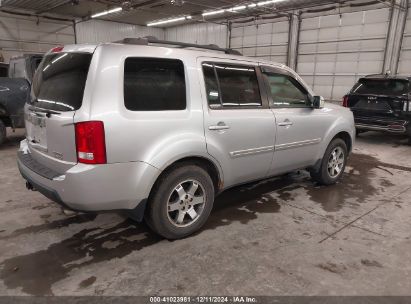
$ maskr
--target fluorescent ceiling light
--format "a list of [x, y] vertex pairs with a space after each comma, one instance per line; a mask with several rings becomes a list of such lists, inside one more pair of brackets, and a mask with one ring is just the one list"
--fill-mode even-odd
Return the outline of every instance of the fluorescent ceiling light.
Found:
[[223, 13], [226, 11], [223, 9], [221, 10], [211, 11], [202, 13], [202, 16], [207, 16], [219, 14]]
[[97, 13], [91, 16], [91, 18], [95, 18], [103, 16], [109, 14], [117, 12], [122, 11], [122, 8], [120, 7], [119, 7], [109, 10], [104, 11], [99, 13]]
[[233, 12], [233, 11], [237, 11], [241, 10], [246, 9], [246, 6], [244, 5], [240, 6], [237, 6], [230, 9], [228, 9], [228, 11]]
[[285, 0], [268, 0], [266, 1], [262, 1], [257, 3], [258, 6], [262, 6], [271, 4], [281, 2]]
[[186, 16], [182, 17], [176, 18], [165, 20], [154, 22], [148, 23], [147, 26], [154, 26], [164, 24], [175, 22], [191, 19], [193, 18], [190, 16]]
[[253, 8], [257, 6], [258, 5], [254, 3], [252, 4], [247, 5], [248, 8]]

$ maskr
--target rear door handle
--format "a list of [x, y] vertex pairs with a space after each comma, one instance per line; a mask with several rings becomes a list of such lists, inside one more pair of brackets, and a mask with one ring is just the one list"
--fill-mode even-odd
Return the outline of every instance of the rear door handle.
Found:
[[209, 130], [216, 131], [223, 130], [227, 130], [231, 128], [228, 126], [223, 122], [219, 122], [218, 124], [213, 126], [209, 126]]

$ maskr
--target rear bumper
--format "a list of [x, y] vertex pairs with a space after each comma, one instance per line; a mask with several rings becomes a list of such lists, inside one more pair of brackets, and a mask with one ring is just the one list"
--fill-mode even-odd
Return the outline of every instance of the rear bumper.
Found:
[[375, 131], [380, 131], [393, 133], [402, 134], [406, 134], [407, 132], [406, 128], [405, 127], [398, 129], [395, 128], [395, 129], [388, 127], [372, 125], [358, 124], [356, 124], [356, 128], [360, 130]]
[[80, 211], [138, 210], [140, 204], [145, 204], [150, 192], [151, 188], [159, 174], [159, 170], [143, 162], [125, 163], [121, 163], [102, 165], [95, 165], [78, 164], [69, 169], [62, 175], [57, 175], [51, 170], [43, 167], [30, 157], [30, 153], [26, 154], [22, 151], [18, 151], [18, 166], [22, 176], [38, 191], [51, 200], [56, 202], [69, 209]]
[[407, 134], [407, 127], [409, 126], [409, 122], [404, 120], [379, 119], [356, 117], [355, 120], [355, 124], [356, 128], [360, 130], [379, 131], [394, 133], [401, 134]]

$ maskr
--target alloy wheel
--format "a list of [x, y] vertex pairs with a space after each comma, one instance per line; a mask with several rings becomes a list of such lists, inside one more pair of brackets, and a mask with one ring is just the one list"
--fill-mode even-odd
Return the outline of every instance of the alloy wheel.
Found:
[[331, 154], [329, 159], [327, 168], [329, 176], [332, 178], [336, 178], [337, 177], [341, 174], [344, 167], [345, 160], [345, 156], [344, 151], [341, 147], [336, 147]]
[[204, 187], [197, 180], [186, 180], [186, 181], [179, 183], [172, 191], [167, 202], [167, 213], [169, 221], [176, 227], [186, 227], [191, 225], [199, 219], [204, 209], [206, 198]]

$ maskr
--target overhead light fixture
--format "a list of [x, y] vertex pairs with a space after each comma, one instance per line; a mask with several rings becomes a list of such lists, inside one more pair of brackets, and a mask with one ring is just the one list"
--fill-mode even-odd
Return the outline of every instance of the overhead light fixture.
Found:
[[99, 13], [97, 13], [91, 16], [91, 18], [95, 18], [99, 17], [113, 13], [117, 12], [122, 11], [122, 7], [119, 7], [109, 10], [104, 11]]
[[147, 26], [153, 26], [165, 24], [170, 23], [181, 21], [192, 19], [192, 16], [183, 16], [185, 17], [181, 17], [165, 20], [154, 22], [148, 23]]
[[258, 6], [262, 6], [271, 4], [286, 1], [284, 0], [264, 0], [266, 1], [261, 1], [257, 3], [251, 3], [247, 5], [236, 6], [231, 8], [218, 10], [212, 11], [207, 11], [202, 13], [202, 16], [209, 16], [214, 15], [221, 14], [225, 12], [235, 12], [243, 10], [247, 8], [252, 9], [250, 8], [254, 8]]
[[222, 10], [210, 11], [202, 13], [202, 16], [208, 16], [212, 15], [221, 14], [225, 12], [225, 11], [223, 8]]
[[257, 6], [262, 6], [271, 4], [281, 2], [286, 0], [268, 0], [266, 1], [262, 1], [257, 3]]
[[228, 10], [228, 11], [233, 12], [242, 10], [246, 9], [246, 6], [244, 5], [240, 6], [233, 7], [229, 9]]

